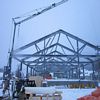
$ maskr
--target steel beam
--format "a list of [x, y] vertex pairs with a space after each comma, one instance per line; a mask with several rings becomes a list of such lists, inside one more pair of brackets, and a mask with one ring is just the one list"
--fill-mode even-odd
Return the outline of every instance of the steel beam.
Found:
[[97, 47], [99, 46], [96, 46], [86, 41], [75, 36], [63, 30], [59, 30], [60, 32], [76, 40], [77, 40], [82, 43], [85, 44], [90, 47], [94, 49], [95, 50], [99, 50], [100, 52], [100, 48]]
[[62, 32], [58, 31], [60, 30], [57, 31], [52, 33], [46, 36], [39, 39], [28, 44], [17, 49], [12, 52], [12, 53], [16, 53], [28, 48], [42, 41], [45, 41], [43, 40], [51, 37]]
[[[37, 54], [16, 54], [12, 56], [15, 57], [45, 57], [43, 56], [48, 57], [72, 57], [72, 58], [78, 55], [49, 55]], [[92, 58], [99, 57], [100, 57], [100, 55], [80, 55], [79, 53], [79, 57], [84, 58], [89, 58], [94, 57]]]

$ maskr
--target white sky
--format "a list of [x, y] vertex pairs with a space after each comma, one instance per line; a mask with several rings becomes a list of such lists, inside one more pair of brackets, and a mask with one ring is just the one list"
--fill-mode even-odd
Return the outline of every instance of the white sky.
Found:
[[[60, 6], [53, 9], [42, 14], [31, 20], [21, 25], [20, 34], [18, 35], [17, 33], [16, 37], [16, 41], [15, 46], [18, 47], [22, 44], [28, 43], [37, 39], [41, 38], [41, 37], [51, 33], [59, 29], [62, 29], [83, 39], [95, 45], [100, 45], [100, 38], [99, 40], [100, 34], [100, 0], [70, 0], [64, 4], [60, 5]], [[8, 52], [7, 54], [10, 45], [12, 25], [12, 18], [15, 17], [19, 16], [27, 12], [43, 7], [48, 6], [51, 4], [61, 0], [0, 0], [0, 42], [0, 67], [2, 67], [7, 64], [7, 58]]]

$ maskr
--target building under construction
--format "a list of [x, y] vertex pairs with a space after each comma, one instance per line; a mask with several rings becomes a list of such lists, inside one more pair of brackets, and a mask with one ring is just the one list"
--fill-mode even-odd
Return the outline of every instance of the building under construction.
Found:
[[[100, 48], [76, 36], [67, 32], [62, 29], [60, 29], [50, 34], [43, 37], [41, 37], [37, 40], [23, 46], [19, 48], [15, 49], [14, 46], [15, 38], [16, 34], [16, 30], [19, 25], [43, 13], [60, 5], [68, 1], [66, 0], [62, 0], [61, 2], [55, 3], [40, 11], [24, 19], [18, 21], [17, 17], [13, 19], [14, 25], [14, 30], [12, 44], [11, 52], [10, 52], [8, 64], [4, 69], [4, 80], [8, 78], [10, 79], [12, 78], [11, 71], [12, 67], [12, 62], [15, 60], [20, 63], [20, 66], [18, 66], [18, 78], [20, 79], [22, 78], [21, 73], [22, 71], [24, 74], [24, 78], [28, 78], [31, 76], [42, 76], [45, 78], [49, 77], [48, 75], [52, 74], [52, 77], [55, 78], [60, 79], [58, 78], [73, 79], [77, 79], [82, 80], [86, 79], [86, 75], [85, 70], [90, 68], [91, 72], [89, 80], [100, 80], [100, 72], [98, 72], [98, 67], [97, 67], [100, 62]], [[25, 69], [25, 71], [22, 70]], [[16, 20], [17, 18], [17, 22]]]
[[[12, 58], [20, 62], [20, 68], [21, 72], [23, 69], [23, 65], [27, 66], [26, 67], [26, 77], [28, 77], [28, 75], [42, 75], [49, 72], [49, 73], [53, 73], [58, 77], [62, 78], [75, 79], [81, 79], [79, 78], [85, 79], [85, 73], [84, 69], [89, 66], [90, 68], [90, 65], [93, 72], [92, 75], [92, 79], [95, 79], [95, 63], [97, 63], [100, 57], [97, 52], [100, 50], [98, 47], [91, 44], [69, 33], [64, 31], [65, 30], [59, 30], [57, 31], [39, 39], [28, 44], [13, 51], [12, 54]], [[31, 53], [26, 51], [30, 51], [31, 48], [32, 52]], [[90, 51], [94, 51], [95, 52], [90, 52]]]

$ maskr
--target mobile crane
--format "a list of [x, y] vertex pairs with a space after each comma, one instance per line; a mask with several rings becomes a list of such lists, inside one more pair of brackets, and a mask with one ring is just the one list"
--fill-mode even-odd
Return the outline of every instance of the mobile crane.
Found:
[[[39, 15], [43, 13], [56, 7], [67, 2], [69, 0], [62, 0], [56, 3], [54, 3], [49, 6], [45, 8], [40, 11], [37, 10], [37, 13], [35, 13], [29, 16], [24, 18], [20, 17], [18, 17], [12, 18], [14, 23], [14, 25], [13, 36], [11, 49], [9, 53], [11, 54], [9, 54], [8, 65], [4, 68], [5, 70], [4, 76], [6, 79], [6, 76], [11, 77], [9, 76], [11, 76], [11, 72], [12, 60], [12, 55], [14, 48], [15, 39], [16, 31], [16, 27], [21, 24]], [[20, 19], [21, 19], [21, 20], [20, 21]], [[8, 71], [7, 72], [7, 70], [8, 70]], [[6, 75], [6, 74], [7, 74], [7, 75]]]
[[11, 73], [12, 63], [12, 55], [14, 48], [15, 39], [16, 33], [16, 29], [18, 26], [19, 25], [37, 16], [43, 13], [45, 13], [45, 12], [50, 10], [56, 7], [61, 5], [62, 4], [66, 3], [68, 0], [62, 0], [56, 3], [54, 3], [47, 7], [39, 11], [37, 9], [37, 12], [32, 14], [31, 15], [27, 17], [28, 16], [24, 17], [16, 17], [11, 19], [13, 19], [14, 27], [13, 32], [12, 45], [9, 53], [9, 57], [7, 66], [4, 67], [4, 72], [3, 76], [4, 80], [9, 79], [10, 81], [11, 77]]

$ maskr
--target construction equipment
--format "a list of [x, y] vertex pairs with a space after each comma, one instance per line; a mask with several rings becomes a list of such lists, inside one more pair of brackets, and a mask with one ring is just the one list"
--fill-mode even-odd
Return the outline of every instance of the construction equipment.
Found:
[[69, 0], [62, 0], [56, 3], [54, 3], [47, 7], [39, 11], [37, 9], [37, 12], [32, 14], [33, 15], [28, 16], [21, 18], [23, 17], [17, 17], [13, 18], [14, 28], [13, 32], [12, 45], [9, 53], [9, 57], [7, 66], [3, 69], [5, 69], [4, 75], [2, 76], [4, 76], [4, 80], [7, 79], [11, 79], [11, 72], [12, 62], [12, 58], [14, 47], [15, 42], [16, 30], [18, 26], [19, 25], [37, 16], [45, 12], [58, 6], [68, 1]]
[[[14, 22], [14, 31], [13, 32], [12, 46], [10, 51], [10, 54], [9, 54], [9, 61], [8, 61], [8, 65], [7, 66], [9, 68], [10, 72], [9, 75], [6, 76], [10, 76], [11, 75], [11, 66], [12, 66], [12, 53], [14, 49], [15, 37], [16, 36], [16, 29], [18, 25], [19, 25], [51, 9], [55, 8], [56, 7], [68, 1], [68, 0], [61, 0], [60, 2], [54, 3], [49, 6], [41, 10], [41, 11], [39, 11], [37, 10], [37, 13], [34, 13], [31, 15], [27, 17], [23, 18], [22, 17], [15, 17], [15, 18], [13, 18], [13, 22]], [[21, 19], [21, 20], [20, 20]], [[4, 73], [5, 74], [5, 73]], [[5, 76], [5, 75], [4, 76]]]
[[[13, 18], [14, 21], [16, 25], [23, 23], [41, 14], [45, 12], [58, 6], [68, 1], [69, 0], [62, 0], [62, 1], [55, 3], [54, 3], [47, 7], [39, 11], [37, 9], [37, 13], [35, 13], [25, 18], [19, 17], [21, 16]], [[18, 20], [20, 21], [15, 21]], [[20, 19], [22, 20], [19, 20]]]

